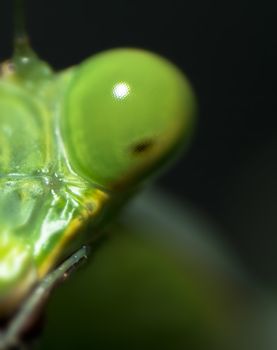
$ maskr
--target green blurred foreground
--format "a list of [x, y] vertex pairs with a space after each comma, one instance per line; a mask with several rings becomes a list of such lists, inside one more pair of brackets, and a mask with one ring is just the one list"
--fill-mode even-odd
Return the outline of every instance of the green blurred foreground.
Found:
[[102, 245], [92, 254], [91, 261], [80, 269], [65, 283], [57, 288], [49, 303], [46, 314], [45, 326], [38, 348], [46, 349], [151, 349], [276, 349], [275, 332], [268, 327], [277, 320], [275, 307], [268, 297], [258, 290], [230, 258], [228, 252], [216, 238], [215, 229], [191, 209], [179, 206], [173, 199], [161, 194], [150, 192], [142, 195], [122, 214], [122, 218], [113, 226]]

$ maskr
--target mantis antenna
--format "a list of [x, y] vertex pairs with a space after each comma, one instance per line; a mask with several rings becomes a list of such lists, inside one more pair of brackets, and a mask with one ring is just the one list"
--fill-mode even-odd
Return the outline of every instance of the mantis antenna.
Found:
[[17, 74], [17, 76], [22, 78], [26, 80], [37, 80], [47, 78], [51, 73], [51, 69], [48, 64], [41, 60], [31, 47], [28, 34], [27, 35], [25, 16], [25, 0], [13, 0], [14, 22], [14, 50], [12, 59], [13, 67]]
[[23, 55], [30, 52], [31, 50], [29, 44], [29, 40], [26, 29], [26, 24], [24, 12], [24, 0], [14, 0], [13, 2], [14, 10], [13, 8], [14, 18], [14, 55]]

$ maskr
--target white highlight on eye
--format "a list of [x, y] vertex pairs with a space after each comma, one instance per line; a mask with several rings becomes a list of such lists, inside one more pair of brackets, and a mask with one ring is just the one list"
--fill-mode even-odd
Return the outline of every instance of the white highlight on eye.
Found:
[[113, 88], [113, 94], [115, 98], [119, 99], [123, 99], [129, 95], [130, 91], [130, 87], [127, 83], [123, 82], [119, 82], [121, 83], [117, 83]]

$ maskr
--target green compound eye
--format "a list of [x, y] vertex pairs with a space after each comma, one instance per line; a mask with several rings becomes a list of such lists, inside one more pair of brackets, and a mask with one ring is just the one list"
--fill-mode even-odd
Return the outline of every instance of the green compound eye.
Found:
[[195, 101], [193, 93], [189, 83], [180, 71], [168, 61], [155, 54], [136, 49], [115, 49], [97, 55], [84, 62], [76, 71], [65, 97], [65, 107], [62, 123], [62, 134], [73, 168], [81, 172], [84, 176], [101, 185], [111, 189], [128, 184], [133, 184], [152, 172], [159, 165], [189, 136], [194, 119]]

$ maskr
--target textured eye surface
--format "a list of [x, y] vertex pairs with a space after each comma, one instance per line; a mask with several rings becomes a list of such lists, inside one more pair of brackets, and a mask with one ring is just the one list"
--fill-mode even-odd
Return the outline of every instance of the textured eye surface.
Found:
[[97, 55], [84, 62], [76, 71], [66, 94], [61, 126], [64, 142], [73, 168], [84, 176], [97, 183], [112, 189], [119, 184], [133, 183], [150, 173], [179, 145], [184, 138], [188, 137], [193, 123], [195, 106], [194, 96], [188, 81], [183, 75], [173, 64], [157, 55], [142, 50], [132, 49], [115, 49]]

